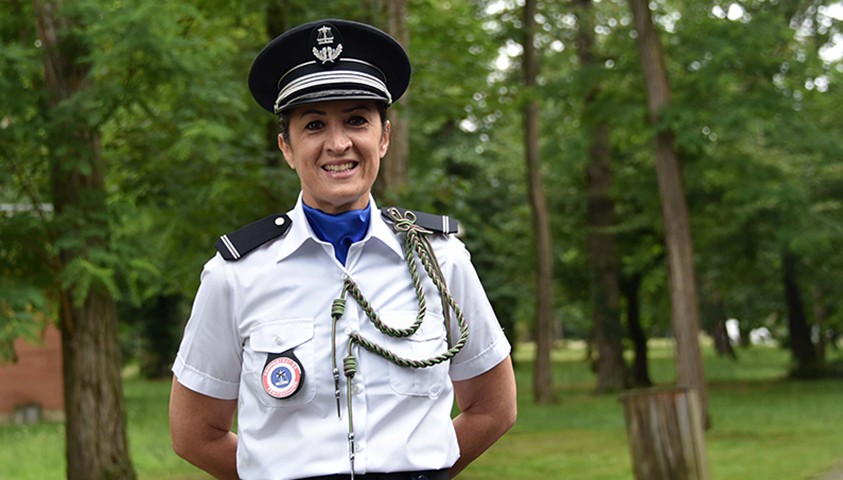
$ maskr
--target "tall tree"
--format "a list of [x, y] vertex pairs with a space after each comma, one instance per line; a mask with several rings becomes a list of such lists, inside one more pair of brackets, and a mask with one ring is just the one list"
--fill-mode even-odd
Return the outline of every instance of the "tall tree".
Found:
[[[391, 133], [389, 150], [381, 165], [381, 170], [378, 180], [378, 191], [386, 195], [390, 201], [395, 201], [394, 195], [407, 185], [408, 175], [409, 141], [409, 126], [406, 106], [409, 102], [409, 92], [405, 92], [400, 103], [392, 108], [390, 112]], [[402, 45], [405, 50], [409, 50], [410, 35], [408, 21], [408, 0], [392, 0], [388, 2], [388, 33]]]
[[619, 269], [613, 231], [616, 226], [614, 202], [611, 195], [612, 175], [610, 152], [610, 128], [606, 119], [602, 118], [595, 105], [601, 90], [600, 79], [594, 77], [593, 73], [601, 68], [596, 51], [592, 0], [574, 0], [578, 22], [577, 31], [577, 52], [580, 63], [581, 73], [593, 81], [584, 82], [591, 86], [585, 93], [582, 125], [591, 139], [589, 149], [589, 163], [586, 168], [589, 273], [594, 339], [597, 349], [597, 392], [616, 392], [628, 385], [627, 369], [623, 356], [623, 332], [620, 316], [620, 298]]
[[551, 352], [553, 336], [552, 323], [553, 308], [552, 304], [553, 290], [552, 248], [550, 233], [550, 223], [544, 189], [540, 158], [539, 137], [539, 103], [535, 93], [539, 69], [537, 50], [535, 44], [537, 0], [526, 0], [523, 12], [524, 17], [523, 64], [526, 100], [523, 113], [525, 155], [536, 255], [536, 307], [535, 322], [536, 358], [534, 372], [534, 398], [539, 403], [548, 403], [554, 400], [552, 376]]
[[648, 387], [653, 385], [649, 375], [647, 339], [645, 331], [641, 324], [639, 298], [643, 274], [636, 272], [621, 280], [621, 289], [626, 299], [627, 322], [630, 338], [633, 344], [634, 354], [632, 368], [632, 383], [639, 387]]
[[[265, 20], [264, 24], [266, 29], [267, 41], [271, 40], [291, 27], [289, 19], [291, 12], [290, 0], [270, 0], [265, 3]], [[266, 156], [267, 165], [274, 168], [282, 167], [282, 157], [278, 149], [278, 140], [279, 128], [277, 120], [271, 116], [266, 121], [268, 142], [266, 144], [267, 147]]]
[[656, 170], [661, 200], [666, 252], [670, 278], [671, 317], [676, 341], [678, 380], [680, 384], [693, 388], [699, 396], [704, 425], [709, 425], [707, 392], [699, 343], [699, 324], [693, 250], [688, 210], [679, 159], [674, 143], [674, 133], [672, 129], [664, 126], [662, 115], [671, 102], [671, 94], [663, 51], [647, 0], [629, 0], [637, 37], [637, 42], [648, 95], [648, 107], [651, 124], [655, 130], [654, 143]]
[[56, 219], [58, 252], [61, 274], [59, 318], [62, 340], [65, 392], [67, 479], [135, 479], [129, 454], [125, 424], [125, 410], [121, 379], [121, 362], [115, 301], [107, 285], [97, 280], [91, 271], [97, 271], [103, 258], [109, 258], [109, 231], [104, 178], [105, 166], [101, 156], [99, 131], [88, 119], [77, 116], [83, 108], [79, 101], [89, 86], [89, 65], [85, 63], [90, 49], [77, 30], [84, 29], [84, 20], [70, 16], [60, 1], [35, 0], [36, 28], [44, 53], [44, 76], [50, 115], [51, 190]]
[[787, 306], [787, 320], [789, 335], [788, 342], [796, 365], [792, 375], [798, 378], [810, 378], [820, 376], [824, 369], [823, 361], [813, 343], [811, 337], [811, 327], [809, 326], [803, 298], [799, 286], [797, 270], [798, 264], [798, 257], [791, 250], [785, 250], [782, 254], [782, 270], [783, 288]]

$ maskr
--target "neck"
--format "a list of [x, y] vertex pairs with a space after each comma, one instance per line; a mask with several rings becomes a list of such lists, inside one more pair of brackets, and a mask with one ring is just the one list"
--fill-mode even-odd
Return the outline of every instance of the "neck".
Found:
[[333, 246], [335, 256], [340, 263], [345, 264], [350, 246], [354, 243], [363, 239], [368, 231], [371, 218], [371, 208], [368, 204], [364, 209], [350, 210], [335, 214], [331, 214], [309, 206], [303, 202], [304, 212], [309, 224], [317, 237], [321, 240], [329, 243]]

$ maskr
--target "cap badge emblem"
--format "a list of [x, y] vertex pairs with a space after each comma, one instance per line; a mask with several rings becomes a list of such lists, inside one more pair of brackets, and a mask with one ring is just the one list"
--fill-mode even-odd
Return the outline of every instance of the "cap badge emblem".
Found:
[[334, 38], [330, 26], [324, 25], [318, 29], [318, 34], [317, 41], [319, 45], [333, 44]]
[[325, 25], [318, 29], [317, 42], [322, 48], [313, 47], [312, 52], [315, 57], [322, 62], [323, 65], [329, 62], [333, 63], [339, 57], [342, 52], [343, 48], [342, 44], [337, 44], [336, 48], [332, 46], [334, 43], [335, 37], [334, 37], [330, 26]]

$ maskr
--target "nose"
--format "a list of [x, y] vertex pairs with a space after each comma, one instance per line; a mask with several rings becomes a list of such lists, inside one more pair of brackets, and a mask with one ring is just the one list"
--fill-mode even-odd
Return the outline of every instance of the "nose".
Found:
[[341, 128], [332, 128], [329, 134], [329, 137], [326, 143], [326, 148], [330, 151], [336, 153], [341, 153], [346, 151], [350, 148], [352, 143], [347, 133]]

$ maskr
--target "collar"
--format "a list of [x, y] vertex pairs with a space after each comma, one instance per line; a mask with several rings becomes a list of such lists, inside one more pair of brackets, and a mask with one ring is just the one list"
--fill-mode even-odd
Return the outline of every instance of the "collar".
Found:
[[306, 204], [301, 204], [311, 228], [320, 240], [326, 241], [332, 244], [335, 256], [340, 263], [346, 264], [348, 252], [351, 244], [361, 241], [368, 232], [371, 218], [371, 204], [367, 203], [363, 209], [351, 210], [337, 214], [329, 214]]
[[[301, 192], [294, 208], [287, 213], [291, 220], [292, 224], [283, 241], [279, 243], [279, 247], [275, 259], [277, 263], [291, 255], [307, 242], [321, 242], [311, 228], [303, 210]], [[369, 202], [371, 209], [371, 217], [369, 230], [362, 242], [373, 240], [379, 241], [401, 258], [405, 258], [402, 245], [398, 237], [382, 218], [374, 198], [370, 195]]]

